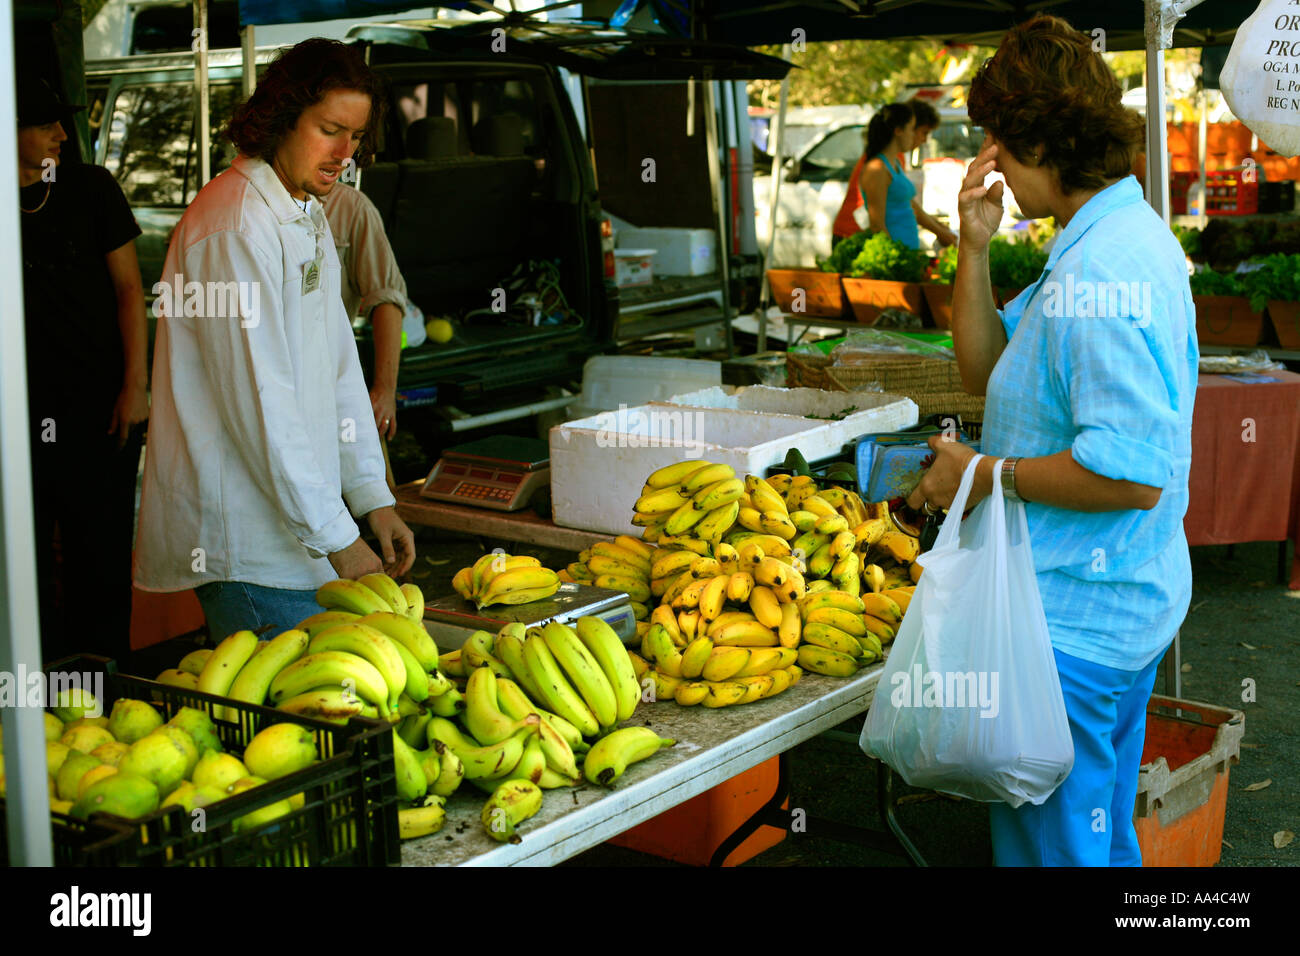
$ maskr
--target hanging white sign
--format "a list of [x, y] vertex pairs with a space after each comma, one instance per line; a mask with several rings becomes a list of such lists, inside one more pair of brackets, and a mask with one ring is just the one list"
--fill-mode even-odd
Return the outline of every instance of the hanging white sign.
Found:
[[1300, 154], [1300, 0], [1261, 0], [1257, 9], [1238, 29], [1220, 78], [1221, 91], [1232, 113], [1274, 151], [1288, 157]]

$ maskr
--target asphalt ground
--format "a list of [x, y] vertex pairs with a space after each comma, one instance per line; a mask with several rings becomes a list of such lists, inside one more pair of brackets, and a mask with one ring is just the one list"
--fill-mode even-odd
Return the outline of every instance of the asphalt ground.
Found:
[[[1277, 544], [1255, 543], [1229, 549], [1219, 546], [1192, 548], [1194, 596], [1182, 634], [1182, 698], [1242, 711], [1246, 721], [1239, 764], [1231, 767], [1220, 866], [1271, 867], [1300, 865], [1300, 840], [1275, 848], [1275, 834], [1300, 833], [1300, 592], [1289, 592], [1277, 582]], [[749, 867], [910, 866], [905, 856], [830, 838], [818, 821], [882, 830], [877, 801], [877, 765], [862, 754], [855, 743], [864, 719], [860, 716], [837, 727], [850, 741], [817, 737], [787, 752], [790, 808], [805, 810], [808, 826], [742, 865]], [[985, 867], [992, 864], [987, 808], [909, 787], [895, 778], [898, 822], [928, 864], [947, 867]], [[576, 558], [574, 554], [418, 528], [416, 565], [411, 575], [428, 596], [449, 593], [452, 574], [495, 546], [513, 553], [536, 555], [547, 567], [560, 568]], [[658, 857], [606, 844], [567, 860], [565, 867], [680, 866]], [[194, 641], [179, 639], [136, 654], [131, 670], [148, 674], [173, 665]], [[1163, 693], [1163, 678], [1157, 677], [1156, 692]], [[1246, 691], [1253, 680], [1254, 700]]]

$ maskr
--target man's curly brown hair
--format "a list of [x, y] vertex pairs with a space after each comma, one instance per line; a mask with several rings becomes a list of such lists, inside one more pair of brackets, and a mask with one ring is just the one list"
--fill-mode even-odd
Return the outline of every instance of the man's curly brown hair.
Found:
[[336, 89], [353, 90], [370, 95], [371, 105], [368, 122], [353, 158], [358, 167], [364, 168], [373, 162], [383, 121], [386, 98], [383, 80], [365, 61], [357, 49], [340, 41], [322, 38], [311, 38], [277, 54], [251, 96], [236, 109], [224, 133], [242, 153], [260, 158], [270, 163], [284, 138], [296, 125], [303, 111], [321, 101], [328, 92]]
[[1144, 122], [1137, 113], [1121, 105], [1122, 88], [1099, 52], [1094, 51], [1092, 38], [1058, 17], [1039, 15], [1008, 31], [994, 56], [985, 62], [972, 81], [967, 105], [970, 119], [1000, 140], [1018, 161], [1028, 165], [1039, 143], [1043, 148], [1039, 164], [1055, 168], [1065, 194], [1101, 188], [1106, 182], [1129, 175], [1144, 138]]

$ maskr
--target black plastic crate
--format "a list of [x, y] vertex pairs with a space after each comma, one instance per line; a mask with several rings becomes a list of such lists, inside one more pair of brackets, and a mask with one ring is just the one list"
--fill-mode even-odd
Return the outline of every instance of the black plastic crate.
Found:
[[[113, 660], [88, 656], [60, 661], [50, 669], [104, 673], [104, 713], [120, 698], [148, 700], [168, 720], [183, 706], [202, 710], [211, 716], [224, 749], [238, 754], [261, 728], [288, 721], [310, 728], [315, 736], [320, 763], [205, 808], [204, 827], [196, 833], [191, 816], [178, 806], [130, 822], [108, 814], [93, 814], [84, 825], [54, 828], [55, 858], [60, 865], [215, 866], [270, 866], [325, 865], [376, 866], [395, 864], [400, 860], [396, 787], [391, 724], [354, 718], [345, 727], [118, 673]], [[248, 813], [302, 792], [304, 805], [256, 830], [235, 831], [235, 821]], [[238, 721], [214, 716], [217, 707], [236, 713]], [[3, 804], [0, 800], [0, 831], [4, 829]]]

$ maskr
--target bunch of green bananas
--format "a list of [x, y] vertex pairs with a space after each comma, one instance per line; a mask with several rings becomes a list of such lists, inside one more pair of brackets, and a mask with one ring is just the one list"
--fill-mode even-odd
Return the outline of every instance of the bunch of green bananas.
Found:
[[598, 542], [580, 553], [577, 561], [569, 564], [560, 574], [560, 579], [624, 592], [628, 594], [636, 620], [641, 621], [648, 617], [651, 598], [651, 559], [656, 551], [650, 545], [629, 535], [619, 535], [611, 542]]
[[513, 556], [501, 551], [484, 554], [472, 567], [461, 568], [452, 579], [453, 589], [466, 600], [475, 602], [479, 609], [498, 604], [517, 605], [550, 598], [559, 588], [561, 579], [555, 571], [542, 567], [538, 559], [531, 556]]

